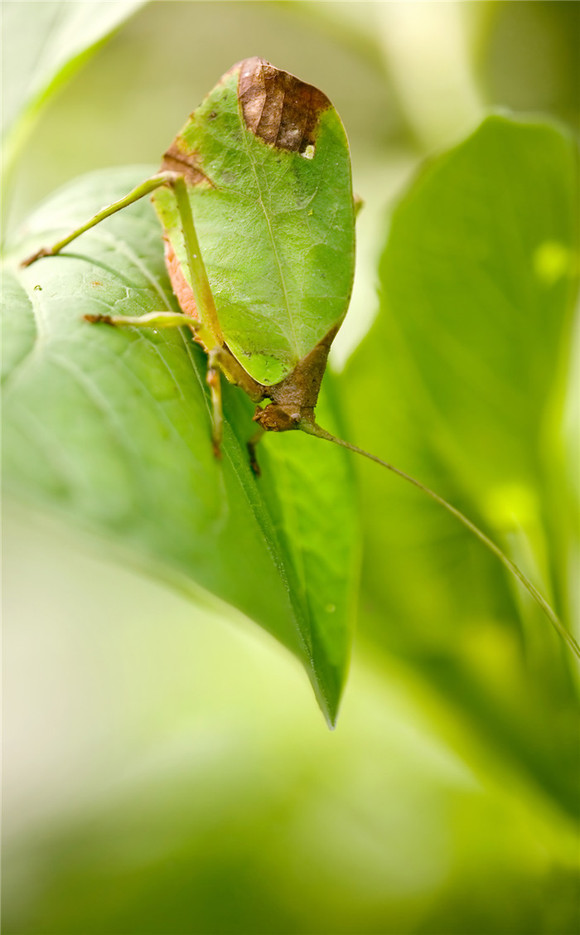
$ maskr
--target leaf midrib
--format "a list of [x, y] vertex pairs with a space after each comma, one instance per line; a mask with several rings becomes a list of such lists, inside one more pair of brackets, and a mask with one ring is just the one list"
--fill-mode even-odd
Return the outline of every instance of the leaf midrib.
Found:
[[259, 196], [259, 203], [265, 219], [269, 236], [277, 266], [285, 303], [285, 308], [292, 331], [292, 337], [294, 348], [295, 362], [297, 363], [300, 357], [294, 319], [290, 307], [288, 295], [288, 290], [270, 220], [264, 204], [263, 197], [258, 174], [256, 170], [256, 166], [249, 147], [246, 135], [248, 131], [244, 120], [239, 97], [238, 99], [238, 117], [240, 124], [241, 136], [248, 161], [251, 167], [256, 182], [256, 186]]

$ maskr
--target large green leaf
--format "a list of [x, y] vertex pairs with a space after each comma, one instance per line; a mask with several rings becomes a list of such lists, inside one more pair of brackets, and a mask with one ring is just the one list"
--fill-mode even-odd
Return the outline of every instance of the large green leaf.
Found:
[[[354, 272], [354, 213], [349, 150], [345, 132], [336, 110], [320, 91], [258, 59], [249, 59], [229, 70], [188, 120], [171, 149], [166, 166], [182, 171], [185, 163], [191, 173], [190, 198], [207, 271], [226, 343], [251, 376], [261, 384], [272, 385], [283, 379], [347, 313]], [[180, 222], [171, 191], [165, 187], [154, 194], [154, 201], [185, 275], [189, 276]]]
[[[482, 526], [555, 603], [562, 617], [569, 620], [569, 597], [574, 591], [575, 506], [562, 456], [561, 417], [568, 364], [577, 258], [575, 222], [577, 154], [572, 139], [558, 127], [492, 115], [468, 139], [425, 165], [395, 210], [381, 264], [381, 310], [376, 323], [350, 363], [344, 379], [354, 437], [365, 448], [382, 455], [433, 487]], [[363, 463], [363, 514], [367, 541], [364, 577], [365, 634], [375, 643], [404, 658], [467, 719], [467, 730], [525, 770], [566, 809], [574, 810], [577, 757], [574, 698], [566, 654], [546, 620], [466, 531], [418, 492]]]
[[[6, 276], [4, 404], [5, 480], [13, 495], [64, 515], [122, 547], [132, 560], [185, 587], [199, 586], [238, 608], [273, 634], [304, 662], [328, 721], [334, 722], [348, 657], [357, 548], [352, 480], [347, 455], [299, 434], [267, 439], [259, 453], [264, 475], [257, 481], [250, 470], [245, 443], [252, 433], [252, 405], [238, 388], [225, 387], [225, 439], [221, 464], [212, 456], [204, 354], [183, 332], [122, 331], [86, 325], [80, 318], [87, 313], [137, 314], [175, 306], [165, 275], [159, 225], [149, 202], [141, 202], [92, 231], [62, 255], [45, 259], [24, 270], [14, 267]], [[147, 173], [129, 169], [98, 173], [73, 183], [47, 203], [29, 222], [27, 243], [12, 253], [22, 259], [33, 243], [50, 241], [129, 189]], [[336, 422], [329, 396], [320, 401], [324, 421]]]

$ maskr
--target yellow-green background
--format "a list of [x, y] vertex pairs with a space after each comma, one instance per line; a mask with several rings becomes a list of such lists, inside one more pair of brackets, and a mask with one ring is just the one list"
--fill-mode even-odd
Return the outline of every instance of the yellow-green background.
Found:
[[[421, 666], [376, 648], [377, 609], [362, 600], [350, 678], [336, 732], [328, 732], [299, 665], [253, 625], [214, 605], [201, 608], [111, 562], [95, 546], [19, 506], [5, 504], [5, 629], [4, 907], [6, 932], [129, 935], [136, 933], [372, 933], [572, 935], [579, 922], [576, 824], [530, 766], [523, 767], [496, 736], [497, 711], [466, 718], [458, 692], [446, 696], [432, 656]], [[337, 106], [350, 136], [355, 187], [367, 204], [360, 218], [357, 284], [349, 319], [336, 345], [335, 364], [340, 367], [376, 310], [376, 260], [383, 245], [387, 209], [424, 156], [461, 139], [490, 105], [548, 114], [577, 127], [577, 3], [394, 3], [154, 2], [143, 7], [105, 44], [42, 113], [13, 172], [5, 208], [13, 227], [42, 196], [75, 175], [103, 165], [156, 163], [186, 116], [231, 63], [255, 53], [321, 87]], [[506, 633], [486, 619], [476, 635], [456, 633], [468, 660], [488, 656], [506, 693], [514, 671], [512, 701], [525, 713], [527, 673]], [[13, 38], [5, 50], [4, 92], [19, 75], [7, 66], [23, 55]], [[388, 557], [366, 551], [364, 578], [373, 580]], [[417, 577], [412, 543], [407, 542], [409, 591], [429, 587]], [[557, 749], [543, 772], [558, 772]], [[45, 4], [26, 3], [32, 21]]]

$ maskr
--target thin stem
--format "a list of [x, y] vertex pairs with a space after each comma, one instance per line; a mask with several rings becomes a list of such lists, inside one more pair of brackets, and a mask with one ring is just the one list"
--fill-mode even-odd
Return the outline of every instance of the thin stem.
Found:
[[314, 423], [303, 422], [299, 425], [301, 430], [316, 437], [326, 440], [359, 454], [381, 465], [422, 491], [443, 507], [457, 519], [495, 555], [508, 571], [512, 573], [526, 589], [542, 610], [571, 651], [580, 659], [580, 647], [574, 637], [564, 626], [548, 602], [516, 564], [510, 560], [500, 548], [460, 511], [435, 492], [408, 474], [387, 462], [372, 454], [333, 435]]

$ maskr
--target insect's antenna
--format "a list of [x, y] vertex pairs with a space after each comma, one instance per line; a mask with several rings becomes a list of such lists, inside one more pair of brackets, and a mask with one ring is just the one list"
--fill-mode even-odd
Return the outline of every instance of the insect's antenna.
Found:
[[416, 479], [393, 465], [372, 454], [333, 435], [314, 423], [304, 421], [300, 425], [301, 430], [314, 436], [331, 442], [365, 457], [379, 464], [421, 490], [445, 509], [458, 520], [495, 555], [511, 574], [515, 576], [526, 589], [542, 610], [571, 651], [580, 659], [580, 647], [574, 637], [564, 626], [551, 606], [518, 566], [507, 557], [503, 551], [470, 520], [460, 511], [439, 495]]

